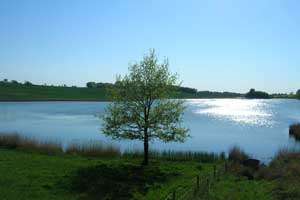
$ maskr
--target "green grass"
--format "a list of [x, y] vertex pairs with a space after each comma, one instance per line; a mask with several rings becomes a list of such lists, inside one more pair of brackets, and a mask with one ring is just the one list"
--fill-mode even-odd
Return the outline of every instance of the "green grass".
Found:
[[[0, 101], [47, 101], [58, 100], [65, 101], [63, 100], [90, 101], [109, 101], [109, 91], [104, 88], [96, 88], [74, 87], [65, 87], [53, 86], [31, 85], [18, 84], [4, 83], [0, 83]], [[189, 93], [181, 91], [174, 93], [171, 98], [189, 99], [198, 98], [233, 98], [240, 97], [243, 95], [235, 93], [226, 93], [204, 91], [196, 93]]]
[[[49, 101], [58, 100], [62, 101], [66, 100], [87, 101], [109, 101], [109, 91], [104, 88], [96, 88], [74, 87], [67, 87], [51, 86], [33, 85], [11, 84], [8, 83], [6, 84], [1, 83], [0, 86], [0, 100], [3, 101]], [[174, 94], [174, 97], [179, 98], [197, 98], [196, 94], [190, 94], [181, 92]]]
[[300, 151], [293, 149], [281, 149], [269, 165], [261, 169], [259, 173], [260, 178], [267, 180], [271, 180], [275, 182], [276, 186], [274, 192], [278, 199], [296, 200], [300, 200]]
[[[103, 199], [104, 196], [114, 199], [141, 199], [143, 200], [164, 199], [176, 189], [178, 197], [185, 192], [195, 188], [196, 176], [200, 175], [200, 186], [204, 190], [205, 181], [207, 177], [211, 177], [213, 173], [213, 163], [203, 163], [192, 161], [171, 161], [152, 159], [149, 167], [141, 168], [141, 158], [119, 157], [99, 157], [95, 158], [89, 157], [75, 156], [59, 153], [50, 155], [48, 154], [17, 149], [6, 149], [0, 148], [0, 191], [1, 199], [10, 200], [57, 199], [66, 199], [70, 200], [77, 199]], [[211, 187], [211, 199], [225, 199], [229, 196], [231, 200], [238, 199], [260, 199], [264, 200], [272, 199], [270, 192], [273, 183], [262, 180], [249, 181], [244, 178], [239, 178], [232, 175], [221, 176], [220, 181], [216, 182], [214, 187]], [[190, 192], [188, 194], [191, 199], [199, 199]], [[221, 162], [217, 165], [221, 168]]]
[[218, 199], [222, 200], [229, 199], [253, 200], [262, 199], [267, 200], [271, 200], [275, 198], [275, 197], [271, 195], [274, 187], [274, 183], [270, 182], [264, 180], [258, 181], [247, 180], [246, 178], [240, 178], [230, 175], [228, 176], [223, 178], [223, 180], [216, 184], [215, 188], [211, 192], [211, 198], [209, 199]]

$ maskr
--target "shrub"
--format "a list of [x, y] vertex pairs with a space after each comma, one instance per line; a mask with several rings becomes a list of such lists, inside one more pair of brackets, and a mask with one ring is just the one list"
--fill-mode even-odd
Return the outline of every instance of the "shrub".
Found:
[[282, 178], [287, 179], [291, 179], [300, 178], [300, 152], [299, 150], [291, 149], [286, 149], [286, 148], [278, 151], [278, 152], [271, 162], [268, 167], [265, 166], [260, 168], [257, 175], [258, 178], [262, 178], [270, 180], [281, 180]]
[[30, 81], [26, 81], [25, 80], [24, 85], [31, 86], [33, 85]]
[[94, 82], [90, 82], [86, 83], [87, 88], [96, 88], [97, 84]]
[[19, 84], [18, 81], [14, 80], [11, 80], [11, 83], [14, 84]]
[[299, 185], [300, 175], [300, 150], [290, 149], [281, 149], [273, 159], [268, 167], [261, 168], [258, 174], [257, 178], [263, 178], [268, 180], [272, 180], [277, 184], [274, 190], [274, 194], [280, 199], [299, 199], [300, 183]]
[[255, 171], [251, 168], [249, 167], [242, 167], [241, 170], [241, 175], [248, 178], [249, 180], [253, 180], [255, 175]]
[[267, 165], [262, 165], [256, 173], [256, 174], [255, 178], [260, 179], [273, 180], [280, 179], [282, 176], [283, 175], [282, 170], [281, 168], [266, 166]]
[[[159, 151], [151, 150], [149, 153], [149, 157], [153, 159], [162, 159], [170, 161], [197, 161], [207, 163], [212, 162], [216, 162], [221, 160], [225, 160], [225, 153], [223, 152], [219, 154], [215, 153], [203, 152], [183, 151], [173, 151], [169, 150]], [[143, 151], [139, 150], [126, 150], [123, 154], [124, 157], [128, 157], [141, 158], [143, 157]]]
[[275, 163], [281, 162], [286, 163], [298, 161], [300, 164], [300, 150], [284, 148], [282, 149], [280, 149], [274, 158], [271, 163], [271, 165]]
[[244, 152], [241, 148], [237, 146], [233, 146], [229, 151], [228, 159], [231, 161], [239, 163], [242, 163], [243, 161], [248, 159], [249, 157], [249, 155]]
[[0, 147], [2, 147], [12, 149], [21, 148], [27, 150], [39, 151], [49, 153], [58, 153], [63, 152], [63, 150], [62, 146], [59, 142], [49, 141], [39, 141], [29, 137], [23, 136], [16, 134], [0, 134]]

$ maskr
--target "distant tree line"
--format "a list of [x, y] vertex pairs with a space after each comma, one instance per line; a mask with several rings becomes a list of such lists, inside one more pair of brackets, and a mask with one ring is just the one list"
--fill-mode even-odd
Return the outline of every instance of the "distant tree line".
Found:
[[113, 88], [115, 84], [109, 83], [97, 82], [99, 83], [93, 82], [87, 82], [86, 85], [87, 88], [102, 88], [109, 89]]
[[[294, 98], [296, 97], [300, 99], [300, 88], [296, 93], [296, 94], [292, 93], [288, 94], [284, 93], [278, 93], [269, 95], [268, 93], [261, 91], [257, 91], [254, 89], [250, 89], [250, 91], [246, 94], [230, 92], [222, 92], [202, 91], [198, 91], [198, 90], [194, 88], [177, 86], [173, 86], [177, 92], [186, 94], [190, 94], [194, 96], [192, 97], [199, 98], [236, 98], [243, 97], [251, 99], [257, 98], [256, 99], [280, 98]], [[111, 83], [99, 82], [95, 82], [91, 81], [86, 83], [86, 87], [89, 88], [111, 89], [115, 87], [115, 84]]]
[[224, 92], [220, 92], [204, 91], [200, 91], [198, 92], [197, 93], [197, 97], [200, 98], [234, 98], [243, 97], [244, 95], [240, 93]]
[[[296, 98], [300, 99], [300, 89], [295, 93], [292, 92], [288, 94], [289, 93], [279, 93], [269, 94], [265, 92], [259, 91], [255, 91], [257, 90], [251, 88], [249, 92], [245, 94], [229, 92], [222, 92], [202, 91], [198, 91], [198, 90], [194, 88], [177, 86], [172, 86], [175, 87], [176, 91], [182, 94], [189, 94], [196, 98], [234, 98], [243, 97], [251, 99], [256, 98], [260, 98], [264, 99], [269, 98]], [[53, 85], [47, 85], [46, 83], [42, 85], [38, 85], [31, 83], [33, 82], [27, 81], [21, 82], [14, 80], [12, 80], [4, 79], [0, 81], [0, 85], [15, 85], [36, 86], [61, 87], [69, 87], [65, 84], [57, 86]], [[90, 88], [111, 89], [115, 87], [115, 84], [111, 83], [101, 82], [93, 82], [91, 81], [86, 83], [86, 88]], [[78, 86], [71, 86], [72, 88], [76, 88]]]
[[13, 80], [9, 81], [8, 79], [2, 79], [4, 80], [0, 81], [0, 84], [7, 84], [22, 85], [34, 85], [29, 81], [25, 81], [24, 83], [16, 81], [17, 80]]
[[[173, 86], [175, 90], [176, 91], [180, 93], [190, 94], [198, 98], [232, 98], [243, 97], [244, 95], [240, 93], [224, 92], [220, 92], [202, 91], [197, 91], [197, 89], [188, 87], [174, 86]], [[111, 89], [115, 87], [115, 84], [110, 83], [106, 83], [100, 82], [99, 83], [91, 81], [86, 83], [86, 87], [89, 88], [98, 88]]]
[[294, 94], [292, 91], [291, 93], [287, 94], [289, 93], [278, 93], [270, 94], [271, 98], [293, 98], [297, 97], [297, 94]]
[[193, 88], [185, 87], [177, 87], [177, 90], [180, 92], [192, 94], [196, 94], [197, 93], [197, 89]]
[[[4, 80], [0, 81], [0, 85], [18, 85], [33, 86], [38, 86], [53, 87], [70, 87], [65, 84], [61, 85], [47, 85], [45, 82], [43, 85], [33, 84], [33, 83], [29, 81], [19, 82], [15, 80], [10, 80], [10, 81], [7, 79], [2, 79]], [[72, 88], [76, 88], [78, 86], [71, 86]]]

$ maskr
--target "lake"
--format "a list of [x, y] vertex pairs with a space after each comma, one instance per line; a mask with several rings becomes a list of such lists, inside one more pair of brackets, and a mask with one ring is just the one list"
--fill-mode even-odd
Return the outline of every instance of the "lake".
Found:
[[[194, 99], [192, 100], [186, 100], [187, 108], [184, 114], [184, 126], [190, 129], [190, 133], [191, 137], [187, 139], [185, 143], [163, 143], [158, 141], [154, 141], [150, 144], [150, 148], [154, 149], [203, 151], [216, 152], [226, 151], [234, 145], [238, 145], [253, 156], [267, 162], [281, 147], [300, 148], [300, 143], [289, 137], [288, 128], [291, 123], [300, 122], [300, 100], [294, 100], [282, 99], [260, 100], [232, 99]], [[138, 149], [142, 148], [142, 142], [138, 141], [114, 141], [101, 134], [101, 121], [98, 116], [104, 113], [104, 109], [109, 104], [106, 102], [0, 102], [0, 132], [11, 133], [19, 133], [42, 140], [56, 140], [61, 141], [65, 144], [74, 141], [82, 141], [99, 140], [113, 143], [123, 149]]]

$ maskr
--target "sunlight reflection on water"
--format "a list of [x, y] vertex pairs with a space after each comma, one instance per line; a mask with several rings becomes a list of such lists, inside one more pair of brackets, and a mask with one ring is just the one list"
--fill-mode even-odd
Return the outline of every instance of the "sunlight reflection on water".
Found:
[[272, 107], [263, 100], [256, 100], [234, 99], [223, 99], [213, 100], [204, 99], [200, 100], [189, 100], [190, 104], [196, 108], [192, 111], [196, 114], [201, 114], [220, 119], [224, 120], [224, 118], [230, 121], [241, 124], [250, 125], [267, 126], [272, 127], [275, 122], [272, 118], [273, 114]]

